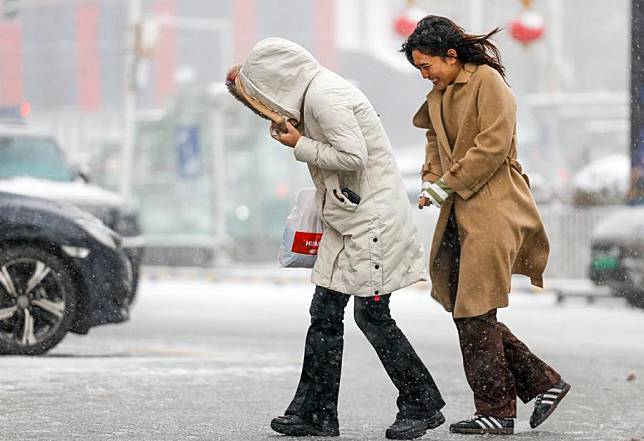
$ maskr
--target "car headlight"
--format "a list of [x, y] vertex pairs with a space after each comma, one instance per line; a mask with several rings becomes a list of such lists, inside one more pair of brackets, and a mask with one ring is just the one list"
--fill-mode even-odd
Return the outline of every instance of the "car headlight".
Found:
[[117, 247], [118, 245], [117, 239], [112, 231], [103, 224], [99, 222], [85, 219], [76, 219], [77, 224], [87, 233], [102, 244], [108, 247], [113, 249]]

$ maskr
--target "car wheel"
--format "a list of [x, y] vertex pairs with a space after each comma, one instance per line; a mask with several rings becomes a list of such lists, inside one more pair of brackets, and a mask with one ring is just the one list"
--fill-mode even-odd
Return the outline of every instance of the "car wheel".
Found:
[[75, 313], [77, 298], [77, 290], [68, 268], [62, 259], [51, 253], [33, 246], [13, 246], [0, 248], [0, 354], [23, 355], [34, 355], [43, 354], [60, 342], [67, 332]]
[[635, 307], [640, 308], [644, 308], [644, 291], [630, 290], [624, 291], [624, 296], [629, 304]]

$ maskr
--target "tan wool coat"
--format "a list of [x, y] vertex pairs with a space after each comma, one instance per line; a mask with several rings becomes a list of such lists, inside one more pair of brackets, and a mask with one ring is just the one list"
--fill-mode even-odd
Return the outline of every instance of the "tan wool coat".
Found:
[[[434, 182], [441, 178], [455, 191], [442, 206], [433, 240], [430, 257], [430, 275], [432, 282], [432, 296], [457, 318], [478, 316], [493, 309], [507, 306], [512, 273], [529, 276], [533, 285], [543, 287], [542, 275], [546, 266], [549, 250], [549, 244], [545, 229], [529, 187], [529, 182], [517, 160], [516, 125], [516, 105], [514, 95], [497, 71], [486, 65], [479, 66], [468, 63], [463, 66], [455, 81], [443, 91], [433, 89], [414, 117], [413, 124], [417, 127], [427, 129], [426, 158], [421, 172], [423, 181]], [[455, 215], [461, 244], [459, 278], [455, 306], [450, 305], [449, 273], [455, 262], [442, 240], [452, 209]]]

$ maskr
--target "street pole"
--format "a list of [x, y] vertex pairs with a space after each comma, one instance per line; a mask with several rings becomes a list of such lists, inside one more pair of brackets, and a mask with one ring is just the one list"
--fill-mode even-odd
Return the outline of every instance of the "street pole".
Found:
[[125, 85], [123, 110], [123, 141], [121, 155], [121, 169], [120, 192], [126, 199], [130, 199], [132, 195], [132, 179], [133, 157], [136, 133], [137, 83], [137, 70], [139, 58], [137, 45], [138, 43], [138, 34], [140, 30], [141, 8], [141, 0], [130, 0], [128, 3], [128, 21], [126, 45], [126, 65], [124, 85]]
[[224, 110], [220, 99], [218, 99], [215, 110], [211, 114], [212, 146], [213, 187], [215, 250], [215, 254], [213, 262], [214, 266], [222, 266], [229, 262], [230, 258], [228, 248], [230, 241], [227, 231], [226, 211], [227, 207], [227, 195], [226, 182], [227, 178], [226, 169], [225, 131]]
[[[564, 48], [563, 44], [564, 40], [562, 23], [563, 9], [560, 0], [550, 0], [549, 5], [550, 20], [549, 41], [551, 50], [547, 57], [549, 64], [549, 71], [547, 87], [546, 91], [554, 95], [561, 92], [564, 75], [564, 71], [566, 64], [564, 60]], [[555, 162], [557, 170], [556, 180], [558, 184], [561, 188], [565, 188], [570, 171], [567, 157], [563, 154], [563, 150], [561, 131], [561, 121], [556, 111], [550, 116], [553, 118], [554, 150]]]
[[631, 27], [631, 80], [630, 84], [631, 94], [630, 102], [631, 116], [630, 132], [631, 142], [631, 180], [629, 196], [629, 202], [633, 204], [644, 204], [644, 58], [642, 52], [644, 45], [644, 0], [632, 0]]

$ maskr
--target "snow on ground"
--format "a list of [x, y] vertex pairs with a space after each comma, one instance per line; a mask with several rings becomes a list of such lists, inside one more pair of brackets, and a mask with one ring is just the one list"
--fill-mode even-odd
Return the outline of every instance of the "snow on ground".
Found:
[[[271, 418], [283, 412], [297, 385], [313, 287], [302, 280], [259, 277], [231, 273], [225, 281], [168, 277], [144, 278], [130, 323], [93, 329], [88, 336], [68, 336], [48, 357], [0, 357], [0, 389], [5, 410], [0, 416], [0, 440], [182, 440], [276, 440], [268, 425]], [[621, 299], [603, 299], [591, 304], [575, 299], [558, 304], [553, 293], [536, 294], [525, 291], [511, 295], [511, 307], [500, 312], [500, 318], [538, 354], [560, 371], [574, 387], [558, 411], [536, 431], [529, 428], [527, 421], [533, 405], [519, 403], [516, 438], [549, 441], [572, 440], [644, 440], [644, 312], [628, 308]], [[443, 410], [449, 422], [472, 415], [472, 398], [462, 370], [456, 332], [449, 316], [429, 296], [425, 285], [396, 292], [392, 300], [392, 314], [429, 367], [448, 404]], [[394, 420], [396, 392], [374, 352], [353, 323], [351, 302], [346, 313], [346, 339], [339, 407], [342, 440], [384, 440], [384, 430]], [[450, 435], [445, 424], [422, 438], [437, 440], [464, 440], [463, 436]], [[474, 436], [467, 439], [492, 439]]]

